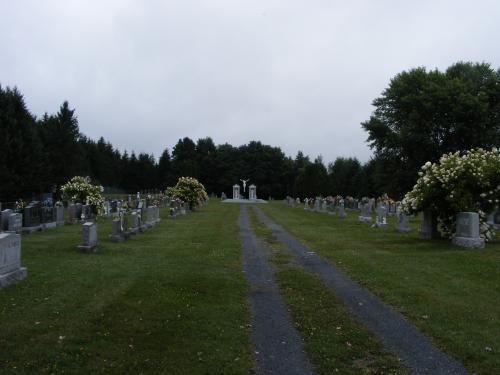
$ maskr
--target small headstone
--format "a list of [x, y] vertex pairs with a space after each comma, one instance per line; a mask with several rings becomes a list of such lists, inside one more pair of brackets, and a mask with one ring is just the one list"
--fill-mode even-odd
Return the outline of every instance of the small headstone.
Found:
[[129, 230], [130, 235], [131, 234], [136, 234], [139, 232], [140, 228], [140, 214], [139, 214], [135, 211], [133, 212], [132, 212], [130, 216], [131, 218], [131, 222]]
[[221, 201], [223, 201], [227, 199], [227, 197], [225, 193], [223, 192], [222, 191], [221, 197]]
[[88, 253], [97, 251], [98, 244], [97, 241], [97, 227], [96, 223], [91, 222], [87, 222], [82, 225], [82, 240], [81, 244], [76, 248], [79, 250]]
[[8, 232], [10, 232], [20, 234], [22, 231], [22, 214], [18, 213], [13, 213], [9, 216], [8, 225]]
[[41, 230], [40, 217], [40, 210], [38, 205], [29, 205], [24, 208], [23, 221], [23, 233], [31, 233], [35, 231]]
[[9, 233], [0, 233], [0, 289], [12, 284], [19, 282], [26, 278], [27, 274], [27, 269], [21, 266], [21, 237], [19, 234]]
[[402, 210], [398, 209], [397, 208], [396, 217], [396, 223], [395, 227], [396, 231], [397, 231], [401, 233], [406, 233], [411, 231], [411, 229], [409, 226], [409, 219], [407, 215], [402, 212]]
[[358, 216], [359, 221], [366, 222], [371, 222], [372, 218], [371, 215], [371, 207], [370, 202], [366, 201], [364, 202], [360, 202], [361, 208], [361, 215]]
[[71, 224], [75, 224], [77, 223], [79, 219], [77, 215], [77, 208], [75, 204], [69, 204], [68, 207], [68, 223]]
[[479, 214], [474, 212], [462, 212], [457, 214], [456, 221], [456, 231], [451, 242], [455, 245], [461, 247], [475, 249], [479, 249], [484, 248], [485, 244], [484, 239], [480, 237], [480, 227]]

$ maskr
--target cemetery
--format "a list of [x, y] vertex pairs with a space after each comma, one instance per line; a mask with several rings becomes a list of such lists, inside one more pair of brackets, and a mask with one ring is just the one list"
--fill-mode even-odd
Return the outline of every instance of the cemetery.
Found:
[[1, 4], [0, 115], [0, 375], [62, 374], [283, 375], [500, 375], [500, 61], [495, 35], [500, 34], [500, 5], [490, 1], [401, 3], [263, 2], [145, 2], [61, 3], [26, 1]]

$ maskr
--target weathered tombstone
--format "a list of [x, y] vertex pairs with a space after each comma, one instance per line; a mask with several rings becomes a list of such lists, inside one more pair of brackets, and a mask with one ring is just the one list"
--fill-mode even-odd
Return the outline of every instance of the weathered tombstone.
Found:
[[253, 184], [249, 186], [249, 199], [252, 200], [256, 200], [257, 198], [256, 190], [256, 186]]
[[147, 210], [147, 216], [146, 225], [150, 228], [155, 225], [156, 225], [156, 213], [155, 206], [149, 206]]
[[227, 197], [225, 193], [223, 192], [222, 191], [221, 197], [221, 201], [223, 201], [227, 199]]
[[19, 234], [9, 233], [0, 233], [0, 288], [3, 288], [7, 286], [21, 281], [27, 277], [27, 269], [21, 266], [21, 237]]
[[57, 206], [55, 207], [56, 213], [56, 224], [57, 226], [61, 226], [64, 225], [65, 220], [64, 217], [64, 207], [62, 206]]
[[377, 207], [376, 212], [377, 213], [375, 225], [374, 223], [373, 227], [383, 228], [387, 228], [387, 207], [382, 204]]
[[82, 225], [82, 240], [81, 244], [77, 248], [79, 251], [88, 253], [97, 251], [98, 244], [97, 239], [97, 227], [96, 223], [91, 222], [87, 222]]
[[409, 217], [403, 212], [401, 203], [398, 203], [396, 207], [396, 223], [395, 227], [396, 231], [400, 232], [401, 233], [406, 233], [411, 231], [411, 229], [409, 226]]
[[437, 228], [437, 219], [433, 212], [427, 210], [422, 213], [422, 218], [419, 233], [420, 238], [425, 239], [436, 239], [441, 237], [440, 233]]
[[10, 209], [6, 209], [2, 211], [1, 212], [0, 231], [7, 231], [8, 229], [8, 223], [10, 215], [14, 212]]
[[233, 185], [233, 199], [240, 199], [240, 186], [238, 184], [234, 184], [236, 185]]
[[346, 214], [344, 201], [343, 199], [339, 201], [338, 212], [338, 217], [342, 219], [346, 218], [347, 215]]
[[22, 228], [23, 233], [30, 233], [41, 230], [40, 219], [40, 211], [38, 205], [29, 205], [24, 208], [23, 221], [23, 230]]
[[7, 231], [10, 232], [19, 234], [22, 233], [22, 214], [18, 213], [12, 213], [9, 217], [8, 223], [8, 227]]
[[480, 237], [480, 227], [479, 214], [474, 212], [462, 212], [457, 214], [456, 221], [456, 231], [452, 239], [452, 243], [457, 246], [466, 248], [475, 249], [479, 249], [484, 248], [485, 244], [484, 239]]
[[116, 218], [112, 220], [112, 234], [108, 236], [111, 242], [122, 242], [126, 239], [123, 226], [123, 223], [121, 218]]
[[304, 200], [304, 210], [308, 210], [309, 208], [309, 200], [310, 199], [306, 198]]

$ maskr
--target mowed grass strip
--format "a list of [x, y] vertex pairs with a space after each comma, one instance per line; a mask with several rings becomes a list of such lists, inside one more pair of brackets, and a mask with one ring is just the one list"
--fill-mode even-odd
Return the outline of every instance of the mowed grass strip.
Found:
[[418, 238], [418, 220], [412, 219], [413, 232], [406, 234], [394, 232], [394, 218], [389, 218], [388, 229], [370, 228], [370, 224], [359, 223], [356, 212], [348, 212], [348, 218], [343, 220], [333, 216], [306, 211], [301, 208], [292, 209], [280, 202], [260, 207], [270, 216], [312, 250], [334, 263], [355, 280], [369, 289], [396, 310], [402, 313], [439, 347], [462, 362], [472, 374], [494, 374], [499, 372], [500, 366], [500, 240], [487, 244], [485, 250], [466, 250], [455, 247], [447, 240], [426, 241]]
[[240, 247], [237, 222], [238, 206], [212, 202], [200, 211], [174, 219], [167, 219], [168, 210], [162, 210], [162, 222], [147, 232], [132, 237], [125, 243], [110, 243], [107, 238], [111, 231], [111, 220], [98, 220], [100, 248], [97, 254], [82, 254], [75, 251], [81, 236], [80, 225], [67, 226], [22, 237], [22, 262], [28, 269], [28, 278], [22, 283], [0, 291], [0, 374], [33, 374], [49, 373], [90, 374], [98, 373], [115, 374], [247, 374], [253, 366], [248, 328], [249, 314], [246, 302], [248, 289], [240, 270]]
[[277, 269], [275, 276], [290, 312], [295, 326], [303, 338], [304, 348], [315, 369], [316, 373], [323, 375], [330, 374], [407, 374], [406, 369], [396, 357], [384, 350], [381, 343], [358, 322], [338, 298], [326, 288], [320, 280], [294, 263], [293, 257], [289, 255], [283, 245], [275, 239], [270, 230], [265, 227], [251, 209], [250, 214], [251, 222], [256, 234], [264, 240], [272, 250], [272, 260]]

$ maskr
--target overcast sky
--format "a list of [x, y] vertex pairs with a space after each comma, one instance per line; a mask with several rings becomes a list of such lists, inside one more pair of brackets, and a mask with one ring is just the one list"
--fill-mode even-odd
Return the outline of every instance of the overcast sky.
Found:
[[179, 138], [187, 136], [193, 139], [209, 136], [218, 144], [227, 142], [236, 146], [255, 140], [282, 148], [287, 155], [295, 156], [299, 149], [313, 158], [321, 153], [326, 163], [340, 156], [355, 156], [364, 162], [370, 158], [371, 152], [366, 142], [367, 135], [360, 126], [373, 110], [371, 103], [387, 86], [391, 78], [399, 72], [420, 66], [443, 69], [460, 60], [491, 63], [496, 70], [500, 65], [500, 0], [455, 1], [449, 0], [398, 1], [394, 0], [337, 1], [333, 0], [106, 0], [98, 1], [80, 0], [0, 0], [0, 85], [15, 86], [24, 94], [28, 108], [37, 116], [56, 112], [65, 99], [76, 112], [81, 132], [94, 139], [102, 136], [121, 150], [152, 153], [158, 157], [166, 146], [171, 150]]

